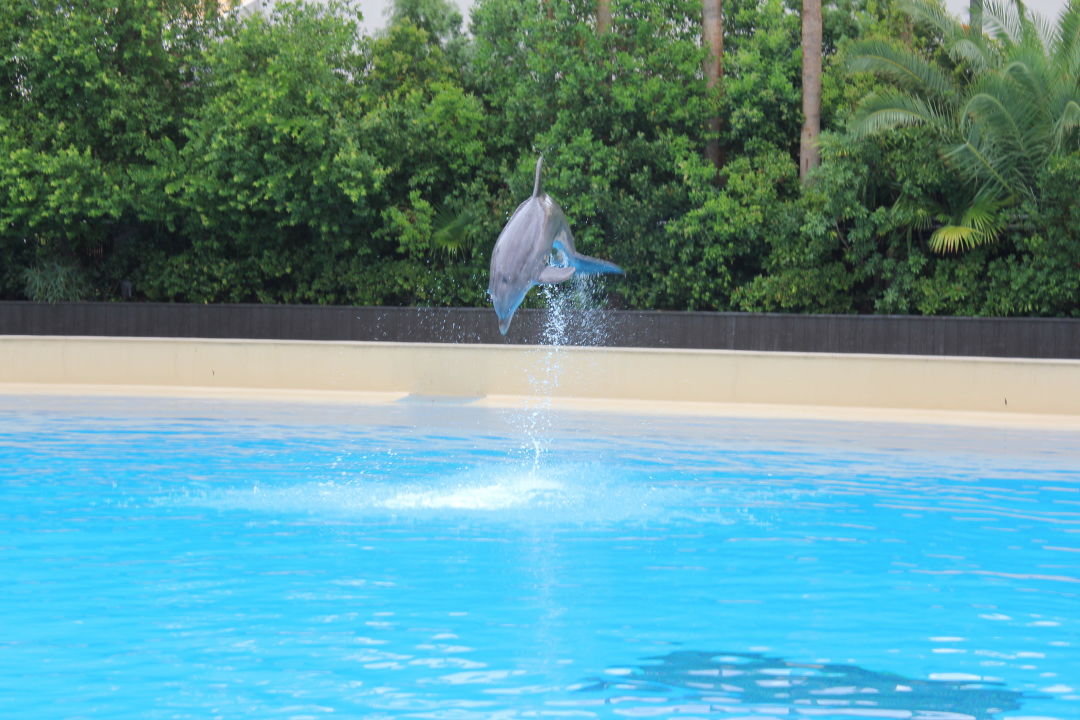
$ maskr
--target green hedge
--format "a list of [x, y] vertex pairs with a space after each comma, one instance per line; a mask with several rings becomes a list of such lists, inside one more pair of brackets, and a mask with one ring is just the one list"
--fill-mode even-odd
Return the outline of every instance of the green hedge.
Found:
[[[799, 21], [793, 4], [775, 0], [727, 1], [724, 93], [707, 91], [701, 71], [700, 2], [687, 0], [614, 0], [614, 32], [595, 35], [590, 1], [478, 0], [466, 36], [455, 11], [442, 0], [398, 0], [389, 28], [373, 37], [360, 34], [356, 9], [340, 4], [281, 4], [272, 17], [235, 18], [200, 0], [89, 0], [60, 10], [29, 0], [8, 0], [0, 9], [0, 298], [42, 300], [115, 299], [129, 280], [137, 300], [416, 305], [483, 305], [490, 249], [508, 215], [530, 192], [536, 154], [545, 154], [545, 188], [563, 205], [583, 252], [617, 261], [628, 275], [603, 281], [601, 302], [631, 308], [1066, 316], [1080, 314], [1080, 223], [1074, 189], [1080, 185], [1080, 155], [1062, 155], [1043, 175], [1039, 197], [1013, 207], [1000, 242], [960, 255], [935, 255], [926, 245], [933, 228], [914, 208], [949, 202], [957, 183], [928, 132], [915, 129], [855, 142], [843, 133], [847, 113], [877, 81], [842, 71], [843, 48], [853, 39], [903, 30], [932, 57], [935, 39], [904, 23], [890, 3], [842, 2], [827, 7], [823, 164], [813, 183], [801, 186], [795, 161], [800, 125]], [[719, 114], [727, 163], [719, 177], [703, 157], [707, 118]]]

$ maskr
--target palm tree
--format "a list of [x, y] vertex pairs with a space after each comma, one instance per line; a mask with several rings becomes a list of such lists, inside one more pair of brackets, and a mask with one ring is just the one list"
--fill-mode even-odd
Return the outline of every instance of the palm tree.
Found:
[[988, 34], [984, 36], [974, 25], [964, 26], [933, 0], [902, 0], [902, 6], [915, 22], [929, 25], [939, 36], [950, 66], [934, 64], [907, 47], [883, 41], [864, 41], [853, 48], [849, 67], [855, 71], [868, 71], [892, 81], [892, 87], [869, 94], [858, 104], [849, 128], [856, 138], [916, 124], [930, 128], [940, 140], [942, 160], [966, 183], [967, 203], [931, 235], [930, 246], [936, 251], [957, 251], [995, 240], [1003, 225], [999, 211], [1026, 198], [1038, 203], [1036, 187], [1039, 174], [1052, 158], [1080, 148], [1080, 0], [1071, 0], [1054, 26], [1028, 11], [1020, 0], [984, 0], [981, 21]]
[[[704, 65], [707, 88], [711, 90], [718, 87], [722, 81], [723, 73], [723, 0], [703, 0], [703, 12], [702, 23], [705, 46], [708, 51]], [[712, 117], [708, 122], [707, 130], [710, 136], [706, 145], [706, 156], [718, 171], [724, 165], [724, 156], [719, 140], [721, 121], [720, 117]]]
[[597, 0], [596, 11], [596, 31], [597, 35], [602, 35], [606, 33], [611, 29], [612, 23], [612, 19], [611, 0]]
[[802, 102], [804, 121], [800, 141], [800, 177], [803, 182], [807, 180], [809, 172], [820, 164], [820, 152], [819, 147], [822, 77], [822, 11], [821, 0], [803, 0], [802, 13]]

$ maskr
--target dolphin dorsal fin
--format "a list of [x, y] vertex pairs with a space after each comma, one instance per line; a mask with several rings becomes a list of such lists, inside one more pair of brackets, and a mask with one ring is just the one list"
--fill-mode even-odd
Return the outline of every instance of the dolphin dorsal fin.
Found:
[[539, 197], [541, 193], [541, 171], [543, 159], [543, 155], [540, 155], [537, 161], [535, 173], [534, 188], [533, 197]]

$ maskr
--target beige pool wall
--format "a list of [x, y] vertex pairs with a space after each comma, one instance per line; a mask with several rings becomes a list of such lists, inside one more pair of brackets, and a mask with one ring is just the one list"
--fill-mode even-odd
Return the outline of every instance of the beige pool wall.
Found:
[[541, 400], [554, 405], [603, 409], [623, 408], [693, 414], [769, 414], [931, 420], [946, 422], [1032, 423], [1064, 428], [1080, 428], [1080, 361], [915, 356], [569, 347], [556, 349], [534, 346], [42, 336], [0, 336], [0, 392], [234, 395], [309, 397], [325, 400], [384, 402], [408, 397], [486, 405], [513, 405]]

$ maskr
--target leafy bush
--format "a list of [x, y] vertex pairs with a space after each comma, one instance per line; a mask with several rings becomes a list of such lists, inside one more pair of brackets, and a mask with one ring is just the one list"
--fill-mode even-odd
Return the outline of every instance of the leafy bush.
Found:
[[84, 300], [88, 292], [88, 284], [80, 269], [76, 266], [55, 261], [51, 261], [27, 268], [23, 272], [27, 298], [34, 301], [53, 303]]
[[[614, 0], [611, 32], [597, 34], [592, 0], [478, 0], [466, 35], [459, 12], [444, 0], [397, 0], [387, 28], [371, 37], [359, 33], [355, 7], [346, 3], [279, 3], [270, 17], [221, 14], [214, 0], [91, 0], [59, 9], [28, 0], [0, 3], [0, 298], [113, 299], [129, 280], [138, 299], [182, 301], [462, 305], [485, 305], [489, 250], [510, 213], [530, 192], [536, 155], [545, 155], [544, 187], [564, 206], [580, 250], [624, 265], [626, 277], [601, 279], [591, 289], [611, 305], [642, 308], [817, 312], [1080, 315], [1080, 225], [1074, 197], [1080, 177], [1075, 128], [1066, 121], [1055, 149], [1024, 165], [1023, 188], [991, 213], [999, 242], [962, 254], [937, 254], [929, 247], [935, 229], [963, 217], [977, 191], [954, 163], [943, 162], [941, 123], [858, 136], [846, 132], [853, 108], [892, 91], [886, 78], [847, 73], [848, 60], [889, 36], [897, 53], [922, 67], [938, 66], [956, 89], [984, 88], [952, 46], [968, 30], [924, 17], [901, 12], [901, 1], [839, 0], [825, 8], [822, 165], [808, 184], [799, 183], [795, 161], [800, 127], [800, 23], [792, 0], [732, 0], [725, 4], [725, 75], [720, 91], [705, 88], [698, 0]], [[704, 158], [706, 127], [718, 116], [727, 163], [719, 172]], [[1013, 39], [1002, 36], [981, 51], [1009, 54]], [[1049, 63], [1065, 95], [1074, 91], [1060, 64]]]

